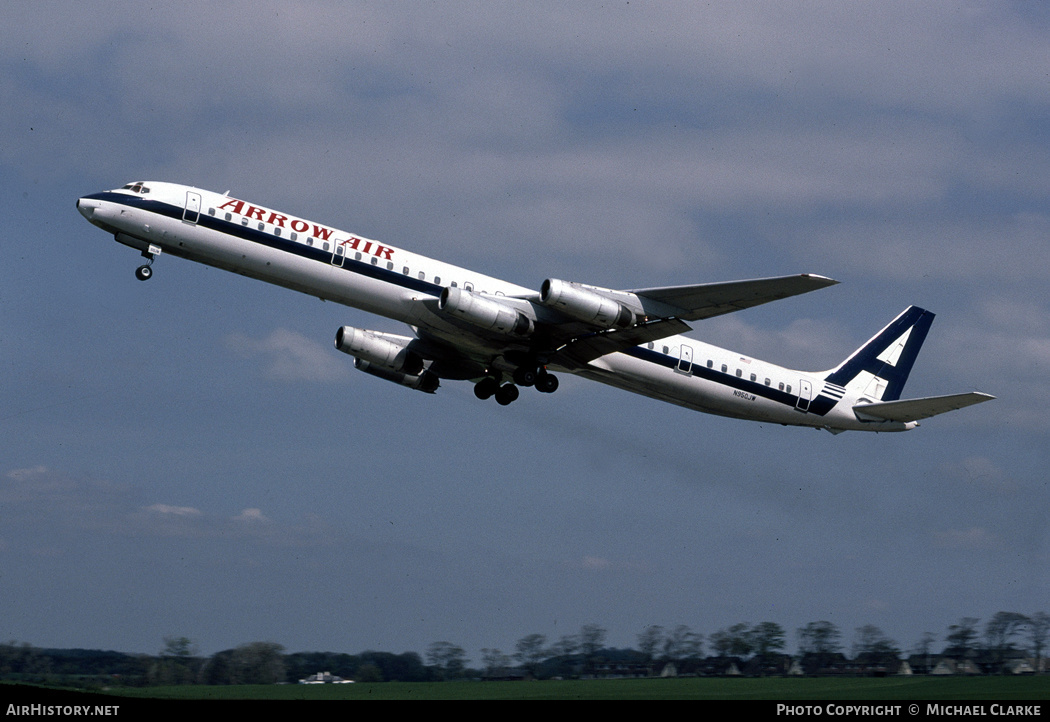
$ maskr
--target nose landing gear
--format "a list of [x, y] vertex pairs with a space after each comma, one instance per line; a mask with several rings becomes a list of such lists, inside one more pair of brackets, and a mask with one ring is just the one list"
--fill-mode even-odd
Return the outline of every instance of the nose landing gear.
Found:
[[150, 244], [148, 250], [142, 251], [142, 256], [147, 259], [146, 263], [136, 269], [135, 274], [136, 278], [141, 281], [149, 280], [152, 276], [153, 272], [151, 267], [155, 257], [161, 253], [162, 249], [154, 244]]

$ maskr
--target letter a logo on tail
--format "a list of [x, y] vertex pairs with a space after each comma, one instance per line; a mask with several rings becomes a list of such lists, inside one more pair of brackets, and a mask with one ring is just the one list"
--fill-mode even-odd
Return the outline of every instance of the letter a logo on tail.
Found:
[[826, 381], [861, 393], [874, 401], [894, 401], [900, 399], [906, 381], [934, 318], [934, 313], [912, 306], [907, 309], [829, 374]]

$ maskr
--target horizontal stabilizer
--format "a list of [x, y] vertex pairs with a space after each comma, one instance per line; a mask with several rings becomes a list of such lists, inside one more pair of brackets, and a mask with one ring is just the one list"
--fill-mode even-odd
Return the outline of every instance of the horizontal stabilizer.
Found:
[[687, 321], [696, 321], [755, 306], [837, 284], [836, 280], [813, 274], [797, 274], [799, 275], [727, 282], [633, 290], [645, 308], [647, 299], [669, 307], [674, 311], [657, 308], [652, 309], [651, 316], [675, 316]]
[[971, 392], [959, 394], [854, 405], [853, 410], [860, 419], [875, 419], [902, 422], [916, 421], [993, 399], [996, 397], [980, 392]]

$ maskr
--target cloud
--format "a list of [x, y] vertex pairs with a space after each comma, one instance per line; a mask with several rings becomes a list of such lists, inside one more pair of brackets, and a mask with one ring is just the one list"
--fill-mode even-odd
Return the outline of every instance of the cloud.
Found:
[[997, 464], [989, 458], [982, 456], [971, 456], [960, 462], [947, 462], [941, 468], [951, 476], [958, 479], [964, 479], [969, 483], [984, 490], [1000, 494], [1011, 494], [1019, 490], [1019, 486], [1015, 482], [1008, 478], [1005, 471]]
[[66, 518], [69, 523], [81, 528], [91, 525], [106, 517], [110, 510], [120, 505], [127, 492], [125, 488], [104, 480], [76, 478], [43, 465], [11, 470], [4, 475], [8, 482], [0, 484], [0, 501], [5, 507], [4, 521], [11, 522], [21, 520], [32, 524], [34, 520], [55, 516]]
[[167, 505], [158, 503], [144, 508], [145, 511], [162, 515], [168, 515], [178, 517], [201, 517], [202, 513], [200, 510], [192, 507], [184, 507]]
[[131, 486], [120, 486], [105, 481], [77, 478], [41, 465], [36, 467], [7, 471], [0, 479], [9, 480], [0, 485], [0, 503], [4, 507], [0, 535], [10, 549], [27, 544], [27, 538], [49, 539], [48, 544], [61, 546], [61, 539], [87, 538], [138, 539], [145, 543], [151, 539], [171, 538], [225, 540], [232, 543], [241, 540], [264, 541], [267, 545], [304, 547], [325, 546], [331, 543], [332, 531], [318, 518], [310, 518], [299, 524], [275, 523], [258, 508], [249, 506], [233, 517], [223, 517], [220, 512], [187, 505], [176, 505], [160, 502], [143, 504], [137, 500], [142, 490]]
[[[835, 366], [868, 339], [855, 335], [839, 321], [802, 318], [794, 320], [784, 329], [760, 328], [748, 322], [745, 315], [731, 314], [705, 322], [702, 329], [704, 341], [789, 368], [814, 371], [823, 370]], [[868, 331], [873, 334], [878, 328], [873, 328]]]
[[995, 550], [1003, 548], [1004, 544], [999, 536], [982, 527], [971, 527], [967, 529], [956, 529], [933, 533], [933, 540], [934, 546], [945, 549], [968, 550]]
[[285, 382], [294, 381], [331, 382], [345, 379], [348, 375], [350, 366], [331, 349], [298, 333], [280, 327], [261, 339], [255, 339], [243, 334], [232, 334], [226, 337], [226, 346], [243, 358], [261, 360], [266, 376], [274, 380]]
[[30, 468], [10, 470], [6, 475], [10, 479], [17, 481], [23, 481], [40, 477], [46, 475], [49, 471], [48, 467], [39, 464], [38, 466]]
[[590, 556], [584, 556], [573, 565], [579, 568], [593, 570], [603, 570], [608, 569], [613, 565], [608, 559]]
[[582, 570], [594, 572], [601, 572], [613, 570], [623, 572], [632, 572], [647, 571], [647, 566], [636, 561], [626, 560], [614, 560], [604, 557], [585, 555], [579, 558], [567, 561], [564, 566], [571, 570]]
[[[1050, 264], [1050, 246], [1044, 241], [1050, 232], [1050, 216], [1032, 212], [1008, 214], [983, 212], [979, 217], [928, 218], [929, 208], [901, 209], [883, 208], [876, 218], [855, 217], [846, 223], [824, 223], [810, 242], [813, 250], [838, 265], [847, 266], [872, 277], [895, 281], [930, 279], [976, 285], [987, 291], [991, 282], [1021, 284], [1044, 279], [1041, 269]], [[957, 183], [962, 180], [955, 175], [966, 170], [960, 167], [945, 171]]]
[[238, 515], [232, 518], [235, 522], [252, 523], [268, 523], [270, 520], [257, 508], [246, 508]]

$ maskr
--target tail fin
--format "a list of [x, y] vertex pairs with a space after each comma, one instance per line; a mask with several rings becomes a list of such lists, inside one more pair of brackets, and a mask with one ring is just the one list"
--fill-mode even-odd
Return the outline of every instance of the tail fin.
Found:
[[911, 306], [837, 367], [830, 372], [826, 378], [827, 382], [862, 393], [874, 401], [895, 401], [900, 399], [905, 383], [934, 318], [934, 314], [918, 307]]

